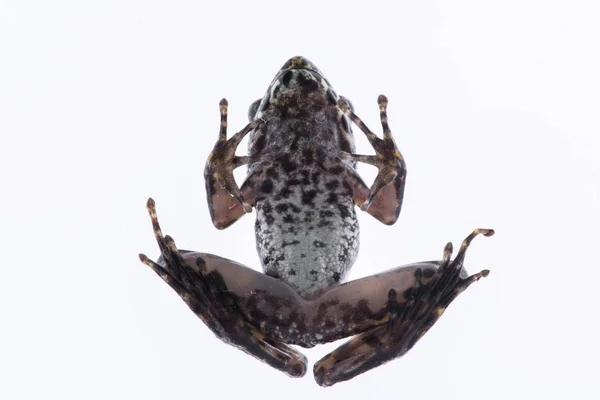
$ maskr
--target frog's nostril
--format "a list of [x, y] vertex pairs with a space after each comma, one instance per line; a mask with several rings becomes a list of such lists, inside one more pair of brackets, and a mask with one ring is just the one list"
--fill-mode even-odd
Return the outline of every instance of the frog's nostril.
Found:
[[302, 71], [302, 72], [298, 74], [296, 80], [297, 78], [298, 83], [303, 89], [308, 90], [315, 90], [318, 88], [319, 84], [311, 77], [309, 73], [304, 73], [304, 71]]
[[312, 91], [310, 90], [315, 90], [318, 88], [319, 84], [314, 78], [310, 72], [305, 70], [290, 70], [285, 72], [281, 78], [281, 82], [282, 86], [291, 89], [298, 89]]
[[288, 86], [291, 79], [293, 75], [293, 72], [290, 70], [283, 75], [282, 79], [282, 83], [284, 86]]

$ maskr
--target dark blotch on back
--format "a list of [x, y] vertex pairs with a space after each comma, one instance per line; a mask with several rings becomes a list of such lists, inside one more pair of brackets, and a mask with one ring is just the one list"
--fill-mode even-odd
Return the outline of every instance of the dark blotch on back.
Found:
[[309, 177], [310, 175], [309, 171], [305, 170], [300, 171], [300, 173], [302, 176], [303, 177], [302, 182], [303, 185], [307, 185], [307, 187], [310, 183]]
[[296, 169], [296, 165], [295, 163], [291, 161], [289, 154], [286, 154], [279, 159], [279, 160], [284, 171], [289, 173], [290, 172], [294, 171]]
[[320, 172], [314, 172], [312, 175], [312, 181], [315, 186], [318, 186], [320, 178]]
[[326, 201], [330, 204], [335, 204], [338, 202], [338, 198], [337, 194], [332, 192], [331, 194], [330, 192]]
[[344, 168], [340, 165], [336, 165], [330, 168], [329, 167], [329, 172], [333, 174], [337, 175], [341, 174], [344, 170]]
[[347, 218], [351, 217], [351, 214], [349, 210], [346, 206], [342, 204], [338, 204], [338, 209], [342, 218]]
[[319, 217], [322, 218], [326, 218], [334, 216], [334, 212], [330, 210], [320, 210], [319, 213]]
[[276, 179], [279, 177], [279, 173], [278, 173], [276, 168], [272, 167], [269, 167], [266, 171], [267, 178]]
[[269, 179], [262, 181], [260, 189], [262, 193], [269, 194], [273, 191], [273, 182]]
[[285, 199], [289, 198], [290, 194], [291, 194], [291, 190], [286, 186], [282, 188], [278, 195], [279, 198], [285, 198]]
[[314, 162], [314, 158], [313, 151], [310, 149], [305, 149], [304, 151], [303, 149], [304, 161], [306, 165], [308, 165], [312, 164]]
[[265, 220], [268, 224], [272, 224], [274, 222], [274, 218], [272, 214], [273, 212], [273, 208], [271, 204], [267, 200], [263, 200], [265, 201], [262, 201], [262, 211], [264, 215], [265, 219]]
[[338, 188], [340, 184], [341, 183], [337, 180], [333, 180], [328, 182], [327, 182], [325, 186], [327, 190], [332, 191]]
[[266, 144], [266, 138], [264, 134], [260, 134], [256, 140], [255, 140], [253, 145], [252, 148], [253, 154], [261, 154]]
[[311, 204], [316, 196], [317, 195], [317, 191], [315, 190], [309, 190], [302, 193], [302, 203], [306, 205]]
[[335, 327], [336, 325], [334, 321], [330, 319], [328, 319], [324, 321], [324, 327], [328, 329], [331, 329]]
[[282, 213], [287, 211], [289, 207], [289, 204], [287, 203], [280, 203], [275, 206], [275, 211], [279, 212], [277, 213]]

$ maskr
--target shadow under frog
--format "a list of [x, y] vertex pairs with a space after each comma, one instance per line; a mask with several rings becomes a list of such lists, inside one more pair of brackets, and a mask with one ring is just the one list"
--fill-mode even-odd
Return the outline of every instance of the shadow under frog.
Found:
[[[463, 267], [465, 252], [472, 239], [479, 234], [490, 236], [495, 232], [488, 229], [476, 229], [466, 238], [453, 260], [451, 242], [445, 246], [441, 260], [416, 263], [364, 278], [343, 283], [358, 253], [359, 231], [355, 205], [387, 225], [395, 224], [400, 212], [406, 176], [405, 161], [395, 143], [387, 121], [387, 99], [383, 95], [378, 98], [383, 139], [372, 133], [355, 113], [349, 101], [337, 95], [319, 70], [305, 58], [296, 57], [287, 61], [277, 74], [263, 97], [252, 104], [249, 111], [250, 124], [227, 140], [227, 100], [220, 102], [221, 123], [218, 140], [206, 163], [205, 178], [210, 215], [215, 226], [223, 230], [254, 208], [258, 211], [255, 227], [257, 248], [265, 274], [261, 273], [233, 261], [210, 254], [177, 249], [172, 238], [162, 234], [153, 200], [149, 199], [147, 204], [161, 256], [155, 263], [142, 254], [139, 258], [177, 292], [197, 316], [221, 339], [293, 377], [302, 377], [307, 371], [307, 358], [289, 345], [309, 347], [351, 336], [355, 337], [314, 364], [314, 374], [318, 385], [327, 386], [347, 380], [406, 353], [440, 317], [448, 305], [472, 283], [488, 275], [487, 270], [469, 276]], [[364, 133], [375, 151], [375, 155], [360, 155], [355, 152], [351, 121]], [[367, 187], [356, 171], [357, 161], [378, 167], [378, 174], [371, 188]], [[240, 188], [234, 180], [233, 169], [248, 164], [248, 175]], [[250, 134], [248, 156], [235, 156], [237, 147], [246, 134]]]

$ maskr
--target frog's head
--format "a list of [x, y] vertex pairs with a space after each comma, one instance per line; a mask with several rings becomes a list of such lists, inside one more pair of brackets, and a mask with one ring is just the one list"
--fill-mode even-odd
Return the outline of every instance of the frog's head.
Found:
[[283, 65], [269, 86], [263, 98], [255, 101], [250, 107], [248, 116], [250, 121], [260, 118], [271, 110], [276, 110], [287, 115], [294, 114], [299, 116], [305, 113], [313, 112], [317, 109], [321, 109], [329, 107], [337, 107], [338, 96], [324, 76], [315, 65], [305, 58], [298, 56], [290, 59]]

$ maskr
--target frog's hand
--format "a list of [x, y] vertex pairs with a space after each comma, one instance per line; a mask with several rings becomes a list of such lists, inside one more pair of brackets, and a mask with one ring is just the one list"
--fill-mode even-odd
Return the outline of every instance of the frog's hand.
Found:
[[[164, 237], [158, 222], [153, 199], [148, 200], [148, 209], [152, 220], [155, 236], [162, 254], [157, 263], [140, 253], [140, 260], [151, 268], [168, 284], [173, 288], [190, 308], [221, 340], [238, 348], [292, 377], [301, 377], [306, 373], [307, 363], [305, 356], [289, 346], [271, 338], [249, 323], [238, 306], [236, 297], [228, 289], [221, 274], [209, 264], [212, 262], [210, 256], [177, 249], [172, 238], [168, 236]], [[231, 270], [242, 266], [231, 265]], [[247, 274], [258, 273], [248, 269]], [[239, 271], [238, 275], [243, 275], [244, 271]]]
[[[354, 201], [362, 210], [367, 212], [385, 224], [390, 225], [395, 223], [398, 218], [401, 209], [406, 178], [406, 163], [396, 145], [388, 124], [387, 109], [388, 99], [383, 95], [379, 95], [378, 100], [380, 119], [383, 130], [383, 139], [377, 137], [353, 111], [348, 103], [342, 98], [337, 105], [364, 133], [375, 151], [376, 155], [360, 155], [341, 152], [339, 157], [347, 161], [367, 163], [378, 168], [378, 174], [369, 190], [359, 177], [359, 180], [350, 178], [354, 193]], [[354, 175], [358, 176], [355, 171]]]
[[228, 104], [226, 99], [221, 99], [220, 106], [221, 122], [218, 140], [207, 160], [204, 172], [209, 210], [213, 224], [219, 229], [223, 229], [231, 225], [246, 213], [251, 213], [254, 202], [254, 191], [250, 175], [241, 189], [237, 185], [233, 173], [234, 169], [247, 164], [266, 160], [269, 156], [260, 156], [256, 157], [235, 155], [238, 146], [244, 137], [251, 131], [259, 127], [262, 121], [258, 120], [251, 122], [239, 132], [227, 140], [227, 110]]
[[[314, 373], [317, 383], [322, 386], [330, 386], [336, 383], [348, 380], [358, 375], [389, 361], [402, 356], [431, 328], [451, 302], [472, 283], [489, 274], [488, 270], [467, 277], [462, 266], [465, 252], [471, 240], [479, 234], [490, 236], [494, 231], [481, 229], [475, 231], [465, 239], [455, 259], [450, 261], [452, 247], [449, 242], [445, 249], [444, 257], [431, 280], [426, 277], [420, 268], [415, 271], [415, 282], [411, 289], [399, 294], [393, 288], [388, 291], [387, 307], [389, 318], [387, 323], [360, 334], [317, 362], [314, 367]], [[404, 304], [399, 304], [397, 296], [404, 296]]]

